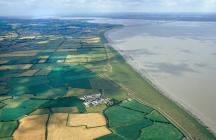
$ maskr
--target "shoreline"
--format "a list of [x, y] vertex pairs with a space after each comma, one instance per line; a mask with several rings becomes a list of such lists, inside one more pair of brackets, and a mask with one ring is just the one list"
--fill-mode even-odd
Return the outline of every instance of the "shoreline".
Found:
[[[200, 115], [199, 113], [187, 105], [182, 101], [178, 99], [177, 98], [176, 96], [172, 96], [168, 93], [167, 93], [165, 89], [160, 88], [160, 86], [159, 85], [155, 83], [155, 81], [144, 69], [139, 66], [140, 64], [134, 61], [133, 57], [125, 55], [123, 50], [122, 50], [118, 48], [114, 47], [114, 45], [112, 45], [113, 42], [108, 35], [111, 32], [115, 31], [124, 27], [124, 26], [122, 27], [116, 27], [106, 31], [105, 33], [104, 31], [104, 37], [106, 38], [107, 42], [107, 44], [113, 48], [117, 51], [118, 51], [120, 55], [124, 58], [125, 62], [136, 72], [146, 81], [155, 89], [159, 92], [158, 93], [164, 96], [169, 100], [174, 103], [181, 109], [188, 114], [195, 120], [203, 127], [205, 128], [216, 137], [216, 133], [213, 128], [209, 127], [205, 122], [208, 122], [208, 120]], [[155, 107], [152, 105], [151, 105], [151, 106]], [[165, 113], [164, 110], [163, 113]]]

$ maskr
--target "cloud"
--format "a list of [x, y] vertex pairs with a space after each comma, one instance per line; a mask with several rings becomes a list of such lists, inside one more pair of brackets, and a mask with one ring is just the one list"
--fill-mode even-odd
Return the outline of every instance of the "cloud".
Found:
[[1, 9], [0, 11], [0, 15], [38, 15], [63, 15], [67, 14], [68, 15], [76, 13], [93, 13], [97, 12], [101, 13], [106, 12], [216, 12], [216, 0], [0, 0], [0, 5]]

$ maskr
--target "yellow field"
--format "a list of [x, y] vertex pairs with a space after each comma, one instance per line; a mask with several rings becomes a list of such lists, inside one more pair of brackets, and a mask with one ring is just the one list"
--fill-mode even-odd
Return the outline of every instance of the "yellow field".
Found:
[[87, 128], [84, 126], [74, 127], [70, 127], [66, 126], [68, 114], [64, 113], [56, 113], [51, 116], [48, 127], [48, 140], [70, 140], [68, 139], [77, 140], [92, 140], [99, 137], [106, 135], [111, 133], [112, 132], [105, 127], [106, 126], [91, 128]]
[[59, 49], [55, 52], [65, 52], [76, 51], [76, 49]]
[[50, 42], [48, 41], [41, 41], [39, 42], [35, 43], [37, 44], [46, 44]]
[[8, 99], [12, 98], [12, 96], [4, 95], [2, 96], [0, 96], [0, 101], [4, 100], [8, 100]]
[[4, 64], [10, 61], [8, 60], [0, 60], [0, 64]]
[[40, 59], [38, 63], [45, 63], [49, 57], [50, 56], [39, 56], [38, 58]]
[[100, 38], [96, 37], [94, 38], [89, 38], [84, 40], [84, 42], [90, 44], [99, 43], [100, 42]]
[[29, 116], [24, 118], [20, 120], [20, 124], [18, 128], [13, 135], [14, 140], [45, 140], [45, 125], [48, 118], [48, 115], [36, 115], [32, 116]]
[[10, 108], [15, 108], [21, 105], [21, 102], [25, 100], [20, 99], [22, 100], [17, 100], [9, 99], [5, 101], [1, 101], [6, 104], [8, 105], [5, 107]]
[[90, 56], [86, 55], [67, 55], [65, 62], [66, 63], [83, 63], [88, 62], [88, 57]]
[[23, 37], [19, 38], [21, 39], [35, 39], [37, 37], [35, 36], [25, 36]]
[[104, 104], [99, 104], [101, 105], [93, 106], [86, 108], [87, 112], [92, 113], [103, 113], [103, 111], [108, 107]]
[[0, 57], [14, 57], [27, 56], [34, 56], [37, 54], [35, 53], [30, 52], [32, 53], [19, 53], [15, 52], [17, 53], [8, 53], [0, 54]]
[[79, 113], [79, 111], [77, 107], [55, 107], [57, 108], [52, 108], [52, 112], [59, 113]]
[[46, 59], [41, 59], [37, 62], [39, 63], [42, 64], [40, 63], [44, 63], [48, 60]]
[[32, 66], [32, 64], [19, 64], [17, 65], [4, 65], [0, 66], [0, 70], [9, 70], [22, 69], [30, 69]]
[[35, 75], [38, 76], [44, 76], [48, 75], [51, 71], [50, 69], [46, 68], [47, 69], [42, 69], [38, 71]]
[[52, 49], [48, 49], [46, 50], [33, 50], [23, 51], [19, 51], [7, 53], [2, 53], [1, 52], [0, 57], [17, 57], [22, 56], [20, 57], [27, 56], [34, 56], [37, 54], [35, 53], [42, 52], [53, 52], [56, 50]]
[[39, 56], [40, 59], [48, 59], [50, 57], [46, 55], [47, 56]]
[[36, 69], [30, 69], [32, 70], [28, 70], [24, 72], [17, 76], [20, 77], [32, 76], [37, 72], [39, 71]]
[[65, 58], [65, 63], [83, 63], [95, 61], [105, 60], [106, 59], [106, 55], [102, 54], [94, 54], [90, 55], [80, 54], [78, 55], [67, 55], [66, 60]]
[[96, 113], [90, 113], [86, 114], [71, 114], [69, 115], [68, 124], [66, 125], [71, 126], [87, 126], [88, 128], [92, 127], [105, 126], [106, 124], [106, 120], [102, 114]]
[[64, 60], [57, 60], [57, 63], [64, 63], [66, 61]]
[[38, 115], [49, 114], [49, 110], [47, 109], [38, 109], [33, 112], [28, 115]]

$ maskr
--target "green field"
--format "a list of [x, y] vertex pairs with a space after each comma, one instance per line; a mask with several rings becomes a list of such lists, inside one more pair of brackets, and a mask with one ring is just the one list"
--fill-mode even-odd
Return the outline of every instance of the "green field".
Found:
[[[104, 114], [108, 120], [108, 126], [112, 131], [114, 133], [100, 138], [98, 139], [101, 140], [108, 139], [112, 137], [118, 137], [117, 139], [133, 140], [138, 139], [142, 139], [146, 138], [150, 140], [161, 139], [159, 138], [163, 139], [165, 138], [170, 139], [177, 140], [184, 137], [184, 135], [173, 125], [168, 121], [162, 123], [158, 123], [157, 120], [149, 119], [147, 116], [151, 115], [152, 117], [152, 112], [156, 112], [153, 108], [143, 105], [134, 100], [128, 101], [129, 100], [124, 100], [124, 101], [120, 103], [110, 107], [104, 111]], [[157, 114], [158, 119], [163, 117], [163, 116], [159, 114]], [[146, 132], [149, 131], [149, 133]]]
[[133, 110], [137, 111], [142, 112], [145, 114], [151, 113], [153, 110], [153, 109], [149, 107], [139, 103], [140, 102], [138, 102], [134, 100], [133, 100], [129, 102], [127, 102], [120, 104], [120, 106]]
[[60, 98], [52, 100], [49, 101], [45, 103], [41, 106], [39, 107], [42, 108], [50, 108], [65, 107], [77, 107], [80, 113], [86, 112], [85, 106], [83, 104], [81, 100], [80, 100], [76, 97], [63, 97], [65, 98]]
[[179, 133], [179, 131], [174, 127], [170, 124], [165, 125], [161, 123], [154, 123], [153, 125], [146, 128], [143, 128], [142, 131], [141, 136], [137, 139], [140, 140], [154, 140], [152, 139], [157, 140], [157, 139], [164, 140], [178, 140], [183, 138], [181, 133]]
[[0, 122], [0, 131], [1, 129], [0, 134], [0, 139], [4, 137], [10, 137], [18, 126], [18, 122], [16, 121], [9, 121], [7, 122]]
[[145, 116], [149, 119], [157, 122], [168, 122], [168, 120], [157, 111], [155, 110], [153, 111], [147, 115]]
[[103, 112], [107, 107], [107, 106], [103, 104], [101, 105], [95, 106], [87, 108], [86, 107], [87, 112], [92, 113], [103, 113]]
[[[142, 120], [144, 118], [144, 114], [140, 112], [135, 111], [123, 108], [124, 107], [116, 106], [112, 106], [114, 107], [110, 107], [104, 112], [106, 116], [108, 119], [108, 126], [111, 127], [119, 127], [123, 125], [128, 125], [135, 121], [136, 120]], [[116, 115], [117, 114], [119, 115]]]
[[111, 135], [107, 135], [96, 139], [97, 140], [126, 140], [126, 139], [116, 134], [109, 134]]
[[[139, 121], [136, 121], [133, 123], [129, 125], [125, 125], [121, 127], [113, 128], [113, 131], [117, 134], [123, 136], [127, 139], [135, 139], [139, 138], [140, 134], [140, 131], [144, 128], [149, 126], [152, 125], [153, 122], [149, 120], [145, 119], [143, 119]], [[153, 138], [155, 138], [154, 136]]]
[[0, 121], [7, 121], [18, 120], [24, 116], [27, 115], [32, 112], [46, 102], [46, 100], [28, 100], [24, 99], [26, 100], [7, 100], [7, 105], [3, 107], [0, 111]]

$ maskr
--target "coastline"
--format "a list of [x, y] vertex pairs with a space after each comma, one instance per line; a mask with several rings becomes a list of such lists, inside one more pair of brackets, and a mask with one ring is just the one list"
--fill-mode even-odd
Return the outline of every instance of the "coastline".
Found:
[[[116, 27], [109, 30], [104, 33], [104, 37], [106, 38], [107, 42], [107, 44], [117, 51], [124, 59], [128, 65], [146, 81], [155, 89], [157, 90], [159, 94], [160, 94], [166, 98], [171, 102], [172, 102], [177, 105], [177, 106], [191, 117], [205, 129], [207, 129], [215, 138], [216, 136], [216, 132], [214, 132], [214, 130], [205, 123], [205, 118], [201, 117], [200, 114], [195, 111], [190, 107], [189, 107], [176, 97], [172, 96], [168, 93], [167, 93], [165, 89], [160, 88], [160, 86], [159, 85], [155, 83], [155, 81], [143, 68], [139, 67], [139, 63], [133, 61], [135, 60], [130, 56], [124, 54], [124, 51], [120, 50], [122, 49], [117, 48], [112, 45], [113, 41], [111, 39], [108, 35], [109, 33], [119, 29], [123, 27]], [[184, 132], [186, 131], [187, 134], [187, 130], [184, 130], [184, 127], [178, 125], [177, 123], [177, 127]], [[167, 116], [165, 111], [164, 113], [164, 110], [161, 110], [159, 111], [166, 116]], [[175, 121], [172, 117], [167, 118], [172, 120], [170, 121], [173, 122], [173, 120], [176, 125]], [[152, 107], [157, 109], [158, 111], [158, 107], [151, 105]], [[193, 136], [188, 136], [192, 139]], [[140, 101], [143, 102], [145, 101]]]

